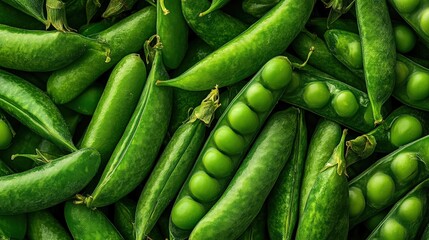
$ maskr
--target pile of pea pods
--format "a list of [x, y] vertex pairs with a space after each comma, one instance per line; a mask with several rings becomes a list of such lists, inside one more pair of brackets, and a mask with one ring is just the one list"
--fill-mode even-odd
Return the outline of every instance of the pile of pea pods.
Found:
[[155, 240], [264, 240], [429, 239], [429, 0], [68, 0], [2, 0], [0, 4], [0, 239]]

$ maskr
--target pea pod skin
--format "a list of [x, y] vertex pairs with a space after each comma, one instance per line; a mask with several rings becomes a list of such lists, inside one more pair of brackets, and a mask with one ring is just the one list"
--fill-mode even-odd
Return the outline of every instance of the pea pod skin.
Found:
[[101, 32], [93, 37], [108, 44], [111, 51], [110, 58], [110, 62], [106, 63], [104, 54], [99, 51], [90, 51], [74, 62], [66, 67], [52, 73], [47, 82], [47, 92], [54, 102], [58, 104], [64, 104], [76, 97], [82, 92], [101, 75], [116, 64], [126, 55], [139, 51], [143, 46], [145, 40], [155, 33], [156, 11], [155, 7], [149, 6], [123, 19], [109, 28]]
[[267, 216], [267, 209], [266, 205], [264, 205], [252, 222], [248, 228], [246, 230], [237, 240], [263, 240], [268, 239], [267, 222], [266, 224]]
[[189, 239], [195, 240], [200, 239], [236, 239], [242, 234], [251, 223], [261, 209], [265, 200], [276, 181], [281, 171], [289, 158], [295, 137], [296, 131], [298, 113], [298, 109], [290, 108], [287, 110], [277, 112], [270, 117], [249, 151], [224, 193], [203, 218], [199, 222], [192, 231]]
[[0, 176], [3, 176], [8, 175], [14, 173], [12, 169], [0, 159]]
[[78, 240], [95, 239], [110, 239], [114, 240], [118, 239], [122, 240], [123, 238], [115, 227], [105, 215], [101, 210], [95, 209], [94, 210], [78, 204], [75, 204], [71, 201], [66, 201], [64, 208], [64, 214], [67, 225], [74, 239]]
[[304, 172], [304, 166], [307, 149], [307, 130], [304, 115], [304, 111], [300, 111], [298, 117], [297, 133], [295, 137], [294, 144], [290, 158], [280, 174], [267, 200], [268, 211], [267, 222], [270, 239], [293, 239], [293, 236], [298, 219], [299, 209], [299, 198], [302, 176]]
[[261, 17], [272, 8], [280, 1], [278, 0], [244, 0], [242, 3], [242, 7], [245, 12], [255, 17], [259, 18]]
[[12, 116], [19, 120], [20, 122], [39, 135], [57, 145], [61, 148], [68, 151], [75, 151], [76, 149], [72, 141], [72, 137], [62, 116], [58, 109], [47, 95], [39, 89], [26, 81], [5, 71], [0, 70], [0, 85], [2, 86], [0, 90], [0, 107]]
[[[283, 0], [276, 5], [273, 9], [244, 32], [215, 51], [181, 75], [168, 81], [158, 81], [156, 85], [165, 86], [176, 87], [191, 91], [206, 90], [210, 89], [216, 84], [220, 87], [231, 85], [255, 73], [260, 68], [270, 59], [277, 55], [282, 53], [303, 28], [305, 23], [308, 19], [313, 8], [315, 0]], [[200, 79], [204, 79], [203, 83]]]
[[87, 88], [87, 89], [74, 99], [66, 104], [67, 107], [81, 114], [91, 116], [93, 115], [102, 94], [105, 86], [96, 82]]
[[68, 239], [72, 239], [70, 234], [52, 214], [47, 210], [39, 211], [28, 213], [28, 230], [27, 235], [28, 239], [32, 240], [55, 239], [64, 239], [64, 240]]

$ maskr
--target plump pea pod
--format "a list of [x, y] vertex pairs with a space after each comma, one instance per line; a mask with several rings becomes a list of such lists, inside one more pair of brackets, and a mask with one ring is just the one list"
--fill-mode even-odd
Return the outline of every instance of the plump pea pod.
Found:
[[95, 209], [91, 209], [79, 204], [75, 204], [71, 201], [66, 201], [64, 209], [64, 214], [67, 225], [74, 239], [78, 240], [95, 239], [109, 239], [113, 240], [120, 239], [120, 240], [124, 239], [115, 227], [101, 210]]
[[104, 85], [97, 82], [95, 82], [95, 83], [88, 87], [87, 89], [74, 99], [66, 104], [64, 105], [67, 107], [81, 114], [86, 115], [92, 116], [95, 110], [103, 92], [105, 86]]
[[46, 208], [53, 206], [63, 201], [72, 196], [85, 187], [97, 171], [100, 161], [98, 152], [92, 149], [81, 149], [57, 159], [50, 161], [44, 165], [36, 167], [30, 170], [20, 173], [0, 177], [0, 215], [8, 215], [40, 210]]
[[357, 24], [355, 19], [351, 19], [341, 18], [336, 20], [336, 21], [329, 25], [327, 23], [327, 18], [323, 18], [317, 17], [316, 18], [312, 18], [306, 23], [306, 27], [309, 31], [314, 33], [320, 37], [323, 37], [326, 31], [330, 29], [338, 29], [347, 31], [359, 34]]
[[[157, 43], [152, 50], [156, 52], [146, 83], [138, 103], [124, 133], [115, 148], [109, 160], [101, 178], [97, 186], [90, 196], [86, 197], [82, 200], [88, 207], [102, 207], [113, 203], [120, 199], [136, 188], [149, 172], [153, 166], [160, 148], [163, 140], [166, 134], [171, 114], [172, 102], [172, 93], [170, 88], [160, 88], [155, 85], [156, 79], [168, 79], [168, 74], [162, 63], [162, 56], [161, 51], [162, 45], [157, 37]], [[147, 47], [151, 43], [152, 39], [149, 39], [146, 43]]]
[[44, 24], [44, 25], [49, 26], [46, 17], [45, 18], [43, 7], [44, 9], [44, 1], [24, 0], [4, 0], [2, 1], [6, 3], [17, 9], [30, 16], [33, 17]]
[[263, 240], [268, 239], [267, 224], [267, 209], [266, 205], [264, 205], [256, 217], [255, 217], [250, 225], [241, 236], [236, 239], [238, 240]]
[[19, 120], [23, 124], [44, 138], [59, 146], [62, 149], [70, 151], [75, 151], [76, 149], [72, 141], [70, 132], [61, 114], [58, 109], [47, 95], [39, 89], [26, 81], [5, 71], [0, 71], [0, 100], [0, 107], [12, 116]]
[[204, 239], [236, 239], [242, 234], [251, 223], [261, 209], [264, 203], [286, 163], [289, 159], [296, 133], [298, 113], [300, 111], [296, 108], [290, 108], [283, 111], [277, 112], [271, 116], [253, 144], [242, 163], [226, 189], [220, 198], [199, 222], [192, 231], [189, 238], [193, 240]]
[[290, 45], [299, 58], [306, 60], [310, 47], [314, 47], [314, 51], [308, 61], [309, 64], [341, 81], [362, 91], [366, 90], [364, 79], [356, 75], [346, 67], [331, 54], [325, 42], [321, 39], [314, 35], [311, 35], [311, 33], [305, 32], [301, 32], [293, 41]]
[[242, 7], [245, 12], [255, 17], [259, 18], [261, 17], [278, 3], [281, 0], [244, 0], [242, 3]]
[[205, 140], [206, 125], [210, 124], [214, 117], [214, 113], [219, 106], [219, 95], [218, 90], [216, 87], [202, 102], [200, 105], [195, 108], [188, 121], [178, 128], [163, 151], [143, 189], [138, 200], [135, 223], [136, 227], [136, 239], [145, 239], [158, 220], [161, 215], [168, 205], [176, 196], [195, 162], [194, 162]]
[[[347, 130], [344, 130], [341, 139], [328, 160], [317, 176], [306, 201], [303, 214], [300, 218], [296, 234], [296, 239], [347, 239], [348, 227], [348, 222], [345, 224], [339, 221], [344, 218], [348, 219], [348, 184], [346, 174], [346, 163], [344, 158], [345, 140]], [[336, 227], [341, 225], [341, 229]]]
[[53, 215], [47, 210], [41, 210], [34, 212], [28, 213], [28, 229], [27, 236], [29, 240], [36, 240], [55, 239], [59, 239], [63, 240], [72, 239], [71, 235]]
[[82, 148], [88, 147], [97, 149], [101, 156], [102, 166], [105, 166], [116, 145], [119, 141], [133, 113], [143, 89], [146, 79], [146, 67], [143, 61], [139, 55], [134, 53], [126, 56], [119, 61], [112, 71], [91, 120], [80, 144]]
[[[202, 39], [213, 48], [217, 49], [237, 36], [247, 29], [247, 25], [225, 13], [220, 10], [212, 12], [204, 16], [200, 17], [199, 14], [210, 7], [210, 2], [206, 0], [185, 0], [181, 2], [183, 15], [190, 28]], [[209, 88], [203, 90], [208, 90], [212, 88], [216, 84], [214, 84]]]
[[356, 0], [355, 5], [360, 38], [361, 38], [364, 74], [368, 95], [373, 113], [375, 126], [383, 121], [382, 110], [383, 105], [391, 95], [395, 86], [395, 71], [396, 55], [395, 40], [389, 15], [386, 0]]
[[103, 18], [110, 18], [118, 15], [121, 14], [121, 13], [132, 9], [134, 5], [138, 0], [110, 0], [108, 5], [102, 15]]
[[282, 53], [303, 28], [305, 23], [308, 19], [313, 8], [314, 0], [282, 0], [270, 11], [244, 32], [200, 61], [187, 71], [181, 75], [168, 81], [158, 81], [156, 85], [163, 86], [171, 86], [193, 91], [210, 89], [215, 85], [221, 87], [231, 85], [255, 73], [260, 68], [270, 59], [277, 55]]
[[111, 59], [109, 63], [105, 63], [105, 56], [98, 51], [89, 51], [84, 55], [72, 64], [60, 70], [53, 72], [48, 81], [47, 86], [47, 91], [55, 103], [59, 104], [63, 104], [70, 101], [81, 93], [102, 74], [119, 62], [124, 57], [129, 54], [139, 51], [143, 46], [145, 40], [155, 33], [156, 10], [153, 6], [149, 6], [131, 15], [115, 24], [109, 28], [92, 37], [106, 42], [109, 46], [111, 50]]
[[307, 130], [304, 115], [304, 111], [300, 111], [298, 117], [297, 133], [295, 137], [293, 149], [289, 159], [277, 180], [267, 200], [268, 212], [267, 218], [268, 230], [270, 239], [293, 239], [293, 236], [298, 219], [299, 209], [299, 199], [302, 176], [304, 172], [304, 166], [307, 149]]
[[32, 17], [13, 7], [3, 1], [0, 1], [0, 24], [2, 24], [14, 27], [28, 29], [38, 29], [40, 30], [45, 29], [45, 25], [39, 21]]
[[429, 136], [425, 136], [398, 149], [380, 159], [373, 164], [366, 170], [354, 178], [349, 182], [350, 196], [349, 200], [351, 206], [354, 206], [350, 213], [350, 228], [359, 223], [380, 212], [396, 202], [405, 194], [418, 184], [429, 176], [429, 172], [427, 167], [429, 156], [428, 148], [429, 142]]
[[[291, 87], [287, 89], [281, 100], [312, 112], [323, 117], [339, 123], [350, 129], [363, 133], [371, 131], [374, 127], [374, 123], [369, 98], [366, 93], [333, 78], [319, 73], [321, 71], [310, 69], [307, 70], [303, 69], [294, 71]], [[387, 104], [383, 107], [383, 111], [387, 109]]]
[[428, 196], [429, 178], [419, 184], [398, 201], [396, 203], [385, 217], [372, 232], [367, 239], [416, 239], [416, 235], [427, 212], [427, 205], [429, 194]]
[[191, 231], [198, 222], [213, 205], [220, 196], [229, 183], [240, 163], [266, 119], [280, 98], [291, 79], [291, 65], [287, 58], [279, 56], [270, 60], [241, 90], [231, 102], [211, 132], [200, 153], [193, 168], [174, 203], [170, 219], [170, 238], [175, 239], [183, 239], [188, 237]]

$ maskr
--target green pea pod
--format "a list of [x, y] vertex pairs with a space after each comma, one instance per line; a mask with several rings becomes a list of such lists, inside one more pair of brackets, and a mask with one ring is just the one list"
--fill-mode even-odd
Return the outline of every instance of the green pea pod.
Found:
[[202, 17], [215, 11], [220, 9], [227, 4], [228, 4], [230, 0], [213, 0], [210, 5], [210, 7], [206, 10], [200, 13], [199, 16]]
[[45, 25], [39, 21], [32, 17], [15, 8], [8, 4], [4, 1], [0, 1], [0, 24], [2, 24], [14, 27], [28, 29], [38, 29], [40, 30], [45, 29]]
[[[168, 79], [168, 74], [162, 63], [162, 56], [161, 52], [162, 44], [156, 34], [157, 40], [156, 44], [152, 50], [156, 52], [148, 78], [136, 108], [122, 136], [112, 154], [97, 186], [91, 195], [81, 200], [89, 207], [99, 207], [108, 205], [113, 203], [125, 196], [138, 186], [150, 171], [153, 166], [165, 135], [166, 135], [171, 114], [172, 102], [172, 92], [170, 88], [160, 88], [155, 86], [156, 79]], [[153, 39], [151, 38], [146, 42], [146, 46], [150, 45]]]
[[72, 151], [77, 150], [72, 141], [70, 132], [61, 114], [58, 109], [46, 94], [31, 84], [22, 79], [7, 72], [0, 70], [0, 85], [2, 86], [0, 89], [0, 107], [17, 119], [23, 124], [44, 138], [48, 140], [65, 150]]
[[69, 233], [55, 217], [47, 210], [39, 211], [28, 213], [28, 230], [27, 235], [28, 239], [33, 240], [56, 239], [66, 240], [67, 239], [73, 239]]
[[101, 210], [95, 209], [91, 209], [79, 204], [75, 204], [71, 201], [66, 201], [64, 209], [64, 214], [67, 225], [74, 239], [78, 240], [93, 239], [109, 239], [113, 240], [120, 239], [120, 240], [124, 239], [115, 227], [105, 215]]
[[348, 220], [344, 225], [340, 220], [344, 218], [348, 219], [348, 187], [346, 175], [346, 163], [344, 157], [344, 147], [347, 130], [344, 130], [340, 141], [331, 154], [331, 156], [316, 178], [313, 186], [308, 194], [308, 198], [305, 204], [304, 211], [299, 221], [296, 236], [296, 240], [305, 239], [347, 239], [348, 227]]
[[176, 196], [190, 171], [199, 152], [205, 140], [206, 125], [209, 125], [214, 117], [214, 113], [219, 106], [219, 94], [216, 87], [202, 102], [199, 106], [195, 108], [188, 121], [179, 127], [174, 134], [165, 148], [146, 183], [138, 201], [137, 208], [135, 226], [136, 224], [136, 233], [137, 239], [144, 239], [155, 225], [161, 215], [168, 205]]
[[304, 172], [304, 166], [307, 149], [307, 130], [304, 115], [304, 111], [300, 111], [298, 117], [297, 133], [295, 137], [293, 150], [289, 159], [276, 182], [267, 201], [268, 210], [267, 221], [270, 239], [293, 239], [293, 235], [298, 221], [299, 207], [299, 198], [302, 176]]
[[156, 10], [153, 6], [149, 6], [123, 19], [109, 28], [92, 37], [106, 42], [109, 46], [111, 50], [110, 60], [109, 64], [105, 62], [105, 56], [99, 52], [93, 51], [89, 51], [79, 59], [72, 64], [66, 67], [52, 73], [47, 84], [47, 92], [56, 104], [63, 104], [70, 101], [81, 93], [97, 79], [101, 75], [115, 65], [124, 57], [129, 54], [139, 51], [143, 46], [145, 40], [155, 33]]
[[395, 71], [396, 55], [395, 40], [389, 15], [387, 5], [385, 0], [356, 0], [355, 6], [360, 38], [361, 38], [363, 62], [363, 66], [368, 95], [372, 109], [374, 118], [374, 124], [377, 125], [383, 121], [382, 110], [382, 106], [388, 99], [391, 95], [395, 86]]
[[246, 84], [248, 82], [246, 81], [241, 81], [233, 85], [226, 87], [226, 88], [220, 95], [220, 104], [221, 102], [219, 109], [216, 111], [215, 116], [216, 119], [219, 119], [232, 101]]
[[168, 81], [157, 81], [157, 85], [175, 87], [193, 91], [210, 89], [215, 85], [221, 87], [231, 85], [253, 74], [265, 64], [271, 58], [282, 53], [303, 28], [311, 13], [315, 2], [314, 0], [282, 0], [273, 9], [244, 32], [215, 51], [200, 61], [187, 71], [181, 75]]
[[103, 18], [110, 18], [118, 15], [126, 11], [131, 10], [138, 0], [110, 0], [108, 5], [102, 15]]
[[347, 31], [352, 32], [357, 34], [359, 33], [356, 21], [355, 19], [351, 19], [341, 18], [336, 20], [336, 21], [329, 25], [327, 23], [327, 18], [314, 17], [316, 18], [312, 18], [307, 22], [306, 27], [309, 31], [314, 33], [320, 37], [324, 36], [325, 32], [330, 29], [338, 29]]
[[3, 176], [8, 175], [14, 173], [12, 169], [5, 163], [0, 159], [0, 176]]
[[36, 0], [2, 0], [6, 3], [23, 12], [30, 16], [34, 17], [36, 19], [44, 24], [44, 25], [49, 26], [49, 25], [45, 16], [43, 8], [44, 8], [44, 1]]
[[264, 205], [252, 222], [248, 228], [246, 230], [237, 240], [263, 240], [268, 239], [267, 225], [266, 220], [267, 222], [267, 209], [266, 205]]
[[107, 29], [119, 21], [119, 18], [112, 18], [110, 19], [103, 19], [97, 22], [94, 22], [81, 26], [78, 31], [81, 35], [85, 36], [90, 37], [99, 33]]
[[89, 87], [81, 94], [71, 101], [64, 105], [66, 106], [74, 111], [84, 115], [93, 115], [104, 89], [103, 85], [98, 83], [94, 83]]
[[242, 3], [242, 7], [245, 12], [255, 17], [259, 18], [261, 17], [272, 8], [280, 1], [278, 0], [244, 0]]

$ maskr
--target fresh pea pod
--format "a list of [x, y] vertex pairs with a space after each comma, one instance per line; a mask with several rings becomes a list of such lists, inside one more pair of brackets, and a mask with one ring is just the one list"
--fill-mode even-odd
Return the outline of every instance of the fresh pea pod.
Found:
[[0, 159], [0, 176], [3, 176], [8, 175], [14, 173], [12, 169], [5, 163]]
[[52, 239], [71, 240], [72, 238], [70, 234], [54, 216], [47, 210], [42, 210], [34, 212], [28, 213], [28, 229], [27, 236], [29, 240], [37, 240]]
[[84, 36], [91, 37], [107, 29], [116, 23], [121, 19], [117, 18], [112, 18], [110, 19], [103, 19], [97, 22], [90, 23], [82, 26], [82, 27], [79, 28], [78, 33], [79, 33]]
[[215, 51], [200, 61], [187, 71], [181, 75], [168, 81], [157, 81], [157, 85], [162, 86], [178, 87], [187, 90], [195, 91], [211, 89], [215, 85], [221, 87], [231, 85], [253, 74], [265, 64], [271, 58], [282, 53], [303, 28], [310, 15], [315, 1], [313, 0], [282, 0], [268, 13], [251, 26], [244, 32]]
[[64, 105], [66, 106], [74, 111], [84, 115], [93, 115], [104, 89], [104, 85], [100, 84], [96, 82], [89, 87], [81, 94], [71, 101]]
[[264, 205], [252, 222], [248, 228], [246, 230], [237, 240], [263, 240], [268, 239], [267, 222], [267, 209], [266, 205]]
[[202, 239], [236, 239], [242, 234], [251, 223], [261, 209], [265, 200], [268, 196], [282, 170], [289, 159], [296, 133], [296, 129], [299, 110], [296, 108], [289, 108], [289, 109], [275, 113], [271, 116], [253, 144], [239, 168], [226, 189], [219, 199], [202, 219], [198, 223], [192, 231], [189, 238], [195, 240]]

